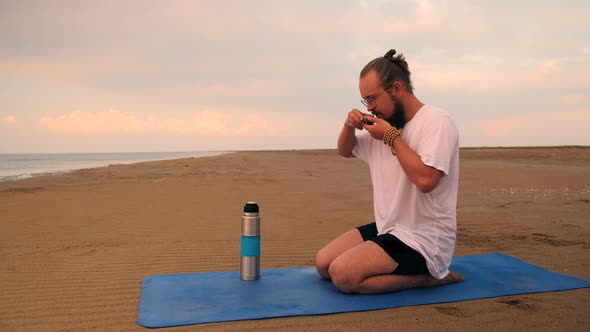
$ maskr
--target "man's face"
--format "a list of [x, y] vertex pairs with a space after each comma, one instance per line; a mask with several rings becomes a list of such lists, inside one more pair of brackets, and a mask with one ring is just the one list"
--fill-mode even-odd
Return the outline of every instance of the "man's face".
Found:
[[405, 109], [403, 104], [393, 95], [389, 92], [384, 90], [380, 83], [379, 77], [375, 71], [371, 71], [359, 80], [359, 89], [362, 97], [367, 103], [367, 110], [375, 116], [388, 121], [393, 126], [397, 128], [402, 128], [405, 124]]

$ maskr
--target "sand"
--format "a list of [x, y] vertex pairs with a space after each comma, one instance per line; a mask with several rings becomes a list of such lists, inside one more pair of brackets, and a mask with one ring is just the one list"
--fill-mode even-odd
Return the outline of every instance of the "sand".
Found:
[[[52, 176], [0, 183], [0, 331], [133, 331], [146, 330], [136, 323], [140, 288], [144, 275], [239, 269], [240, 211], [246, 201], [257, 200], [261, 206], [263, 243], [262, 267], [269, 268], [312, 265], [316, 251], [332, 238], [358, 224], [372, 221], [371, 185], [367, 167], [360, 160], [339, 158], [333, 150], [241, 152], [219, 156], [112, 166]], [[458, 218], [459, 231], [456, 255], [503, 252], [554, 271], [590, 280], [590, 148], [572, 147], [568, 148], [462, 149]], [[590, 288], [570, 291], [534, 294], [365, 312], [244, 321], [171, 328], [165, 331], [189, 331], [300, 330], [304, 331], [413, 330], [590, 330]]]

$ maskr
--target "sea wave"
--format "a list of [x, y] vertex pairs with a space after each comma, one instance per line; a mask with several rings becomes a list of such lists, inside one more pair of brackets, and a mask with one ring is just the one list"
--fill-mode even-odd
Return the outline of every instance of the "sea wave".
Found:
[[51, 172], [44, 172], [30, 173], [26, 173], [14, 175], [0, 176], [0, 182], [15, 181], [30, 178], [44, 176], [56, 175], [61, 174], [68, 172], [69, 171], [55, 171]]
[[230, 151], [196, 151], [194, 152], [143, 152], [121, 153], [83, 153], [61, 154], [25, 154], [21, 155], [13, 154], [0, 154], [0, 182], [12, 181], [41, 176], [61, 174], [67, 172], [84, 169], [140, 162], [149, 161], [214, 156], [232, 152]]

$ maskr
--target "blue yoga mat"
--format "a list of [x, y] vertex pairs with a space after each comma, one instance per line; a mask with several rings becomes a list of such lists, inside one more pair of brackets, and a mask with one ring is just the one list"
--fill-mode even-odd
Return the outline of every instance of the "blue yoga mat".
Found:
[[238, 271], [212, 272], [150, 276], [144, 278], [140, 299], [138, 323], [146, 327], [163, 327], [229, 321], [305, 315], [313, 315], [370, 310], [427, 304], [451, 302], [519, 294], [565, 290], [590, 287], [590, 283], [585, 280], [552, 272], [504, 254], [491, 254], [454, 257], [451, 269], [464, 275], [465, 282], [430, 288], [406, 290], [401, 292], [377, 295], [354, 295], [340, 293], [330, 281], [321, 280], [314, 267], [287, 268], [263, 270], [259, 281], [241, 281]]

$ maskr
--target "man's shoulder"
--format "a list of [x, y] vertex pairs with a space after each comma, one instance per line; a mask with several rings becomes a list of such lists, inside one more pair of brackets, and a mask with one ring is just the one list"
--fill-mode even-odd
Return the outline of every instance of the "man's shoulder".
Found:
[[448, 117], [452, 119], [451, 113], [445, 109], [443, 108], [431, 105], [427, 104], [429, 105], [424, 105], [424, 116], [429, 117]]
[[444, 127], [452, 127], [456, 128], [456, 125], [452, 115], [445, 109], [438, 107], [430, 105], [425, 105], [421, 116], [419, 122], [421, 127], [425, 126], [430, 127], [434, 126], [435, 127], [443, 126]]
[[421, 117], [418, 125], [421, 129], [430, 132], [448, 132], [446, 133], [454, 132], [458, 136], [458, 129], [456, 124], [450, 112], [442, 108], [430, 105], [425, 105], [424, 113]]

